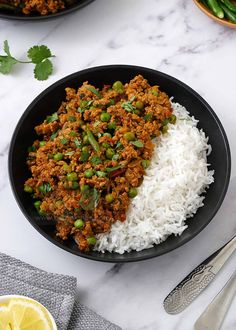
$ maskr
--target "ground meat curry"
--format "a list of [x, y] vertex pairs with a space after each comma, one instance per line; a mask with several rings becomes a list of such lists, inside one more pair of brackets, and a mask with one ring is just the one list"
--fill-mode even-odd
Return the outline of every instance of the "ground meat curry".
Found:
[[86, 82], [76, 90], [72, 88], [66, 88], [66, 99], [61, 105], [58, 111], [49, 116], [39, 125], [35, 129], [39, 137], [29, 149], [27, 164], [32, 176], [25, 182], [24, 191], [32, 194], [36, 200], [34, 204], [39, 214], [51, 217], [56, 221], [56, 228], [57, 236], [64, 240], [72, 236], [78, 244], [80, 250], [87, 251], [96, 244], [96, 234], [107, 232], [114, 221], [126, 221], [126, 212], [132, 199], [137, 195], [137, 188], [141, 185], [145, 171], [150, 162], [154, 147], [152, 139], [166, 132], [168, 123], [174, 123], [176, 118], [172, 113], [169, 97], [156, 86], [151, 86], [140, 74], [124, 85], [118, 80], [112, 85], [105, 85], [100, 90]]
[[43, 16], [45, 15], [52, 14], [65, 9], [67, 7], [72, 5], [77, 2], [75, 1], [77, 0], [0, 0], [0, 9], [11, 11], [10, 10], [17, 12], [21, 12], [26, 15], [35, 14], [39, 14]]

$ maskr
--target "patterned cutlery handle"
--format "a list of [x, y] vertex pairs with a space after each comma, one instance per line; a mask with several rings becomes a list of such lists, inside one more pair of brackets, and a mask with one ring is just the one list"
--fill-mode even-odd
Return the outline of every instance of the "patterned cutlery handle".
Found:
[[172, 314], [176, 314], [182, 312], [209, 284], [213, 280], [215, 276], [232, 254], [236, 249], [236, 235], [230, 241], [214, 253], [193, 270], [187, 277], [176, 286], [164, 300], [164, 307], [167, 313]]
[[167, 313], [172, 314], [176, 314], [182, 312], [200, 293], [213, 279], [216, 275], [209, 270], [213, 267], [201, 264], [193, 271], [177, 286], [171, 292], [164, 300], [164, 307]]

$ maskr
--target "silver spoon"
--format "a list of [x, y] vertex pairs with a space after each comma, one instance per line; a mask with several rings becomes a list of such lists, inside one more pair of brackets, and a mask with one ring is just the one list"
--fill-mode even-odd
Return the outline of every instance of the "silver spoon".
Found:
[[172, 314], [176, 314], [182, 312], [212, 281], [223, 266], [236, 249], [236, 235], [230, 241], [214, 253], [199, 265], [186, 277], [173, 289], [165, 299], [163, 304], [165, 309], [167, 313]]
[[219, 293], [208, 306], [204, 312], [201, 315], [196, 322], [194, 326], [194, 330], [218, 330], [220, 329], [227, 312], [231, 304], [233, 299], [236, 292], [236, 271], [230, 279]]

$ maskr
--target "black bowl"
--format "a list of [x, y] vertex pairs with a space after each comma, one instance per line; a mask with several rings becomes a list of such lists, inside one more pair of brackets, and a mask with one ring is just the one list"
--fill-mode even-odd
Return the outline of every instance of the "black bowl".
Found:
[[[229, 146], [226, 135], [221, 123], [212, 109], [202, 97], [189, 87], [180, 81], [163, 73], [146, 68], [126, 65], [110, 65], [87, 69], [68, 76], [55, 83], [39, 95], [28, 107], [19, 121], [12, 138], [9, 155], [9, 170], [10, 180], [15, 197], [22, 211], [32, 225], [46, 238], [58, 246], [74, 254], [90, 259], [107, 262], [126, 262], [143, 260], [161, 255], [170, 251], [182, 245], [190, 240], [195, 236], [209, 223], [216, 213], [223, 201], [227, 190], [230, 176], [231, 163]], [[187, 221], [188, 227], [181, 236], [176, 237], [172, 235], [165, 242], [152, 248], [137, 252], [134, 251], [121, 255], [114, 253], [104, 253], [92, 252], [86, 253], [79, 251], [73, 239], [72, 238], [65, 242], [62, 242], [55, 237], [55, 229], [53, 224], [46, 220], [38, 216], [33, 204], [31, 197], [23, 191], [24, 182], [30, 175], [26, 165], [27, 149], [37, 137], [33, 128], [45, 119], [46, 116], [56, 111], [65, 97], [65, 87], [77, 87], [85, 81], [88, 81], [96, 86], [100, 87], [104, 84], [110, 84], [117, 80], [127, 82], [138, 74], [143, 75], [152, 84], [158, 84], [169, 96], [173, 96], [175, 101], [185, 106], [192, 115], [199, 119], [199, 128], [202, 128], [209, 137], [209, 142], [212, 146], [212, 153], [208, 158], [211, 168], [215, 170], [215, 181], [208, 190], [204, 201], [205, 205], [197, 211], [196, 215]]]
[[22, 14], [14, 13], [10, 12], [12, 11], [0, 10], [0, 18], [5, 19], [15, 20], [26, 21], [37, 21], [46, 20], [54, 18], [57, 18], [75, 11], [87, 5], [94, 0], [78, 0], [78, 3], [71, 6], [65, 9], [54, 14], [44, 15], [46, 16], [34, 15], [29, 15], [29, 16]]

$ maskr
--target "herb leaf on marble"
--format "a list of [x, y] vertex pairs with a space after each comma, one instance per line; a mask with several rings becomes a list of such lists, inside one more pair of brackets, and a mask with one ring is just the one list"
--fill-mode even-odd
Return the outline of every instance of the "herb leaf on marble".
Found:
[[35, 64], [34, 73], [34, 77], [38, 80], [46, 80], [52, 74], [53, 70], [53, 66], [52, 62], [49, 58], [55, 57], [51, 54], [51, 50], [45, 45], [35, 46], [31, 47], [28, 51], [27, 54], [29, 61], [23, 61], [19, 60], [12, 56], [10, 50], [9, 45], [6, 39], [4, 42], [3, 50], [6, 55], [0, 55], [0, 73], [5, 74], [9, 74], [12, 70], [13, 66], [17, 64]]

